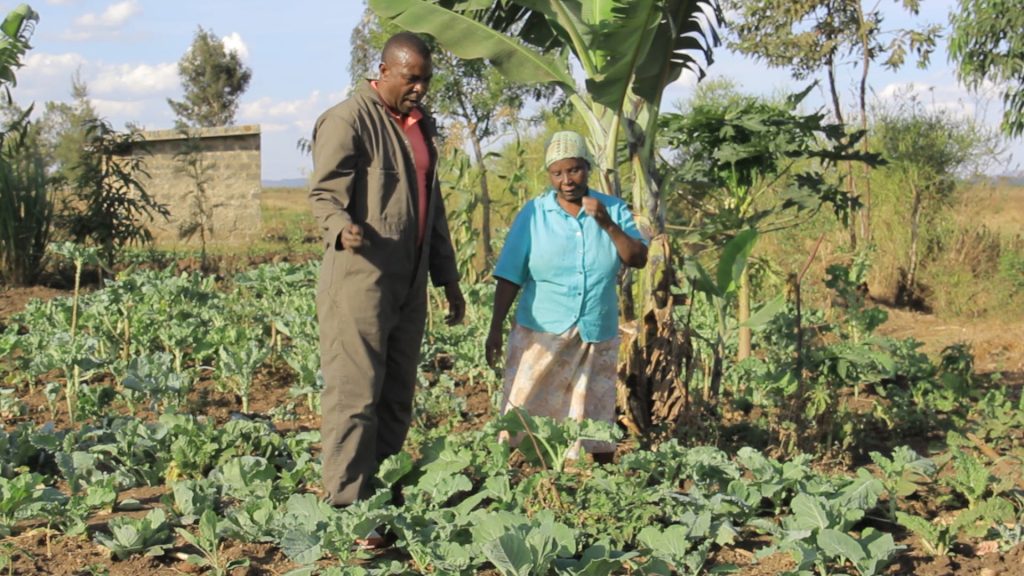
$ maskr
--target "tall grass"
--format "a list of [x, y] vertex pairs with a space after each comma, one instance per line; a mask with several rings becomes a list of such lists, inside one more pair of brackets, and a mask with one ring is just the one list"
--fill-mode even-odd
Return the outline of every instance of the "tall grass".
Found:
[[0, 144], [0, 279], [9, 284], [28, 284], [35, 280], [42, 268], [46, 245], [49, 241], [54, 213], [53, 200], [42, 158], [27, 137], [27, 125], [23, 123], [3, 135]]

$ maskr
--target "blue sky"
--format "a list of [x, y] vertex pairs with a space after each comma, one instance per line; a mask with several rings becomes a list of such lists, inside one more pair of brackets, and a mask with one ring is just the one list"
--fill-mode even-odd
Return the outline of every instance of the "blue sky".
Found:
[[[299, 178], [307, 175], [311, 162], [296, 149], [296, 140], [309, 134], [317, 114], [345, 96], [349, 85], [349, 36], [363, 12], [362, 0], [293, 0], [289, 2], [262, 0], [36, 0], [28, 2], [41, 16], [13, 95], [20, 104], [70, 100], [71, 76], [78, 71], [98, 112], [119, 127], [129, 120], [150, 129], [172, 128], [174, 119], [165, 98], [180, 98], [182, 90], [176, 67], [200, 25], [221, 37], [229, 49], [235, 49], [253, 72], [252, 81], [241, 102], [235, 123], [261, 125], [263, 179], [268, 180]], [[980, 100], [960, 87], [946, 58], [945, 45], [942, 41], [929, 69], [922, 71], [909, 64], [895, 74], [876, 66], [870, 80], [876, 99], [887, 99], [911, 91], [921, 94], [924, 101], [955, 114], [970, 115], [995, 126], [1001, 106], [995, 92]], [[745, 90], [761, 94], [798, 88], [784, 71], [770, 70], [759, 63], [722, 51], [718, 51], [710, 76], [733, 78]], [[944, 23], [956, 0], [925, 0], [920, 21]], [[668, 88], [666, 104], [686, 99], [693, 92], [694, 80], [686, 77]], [[998, 167], [996, 171], [1019, 171], [1017, 163], [1024, 155], [1024, 147], [1019, 141], [1012, 143], [1013, 164]], [[906, 20], [891, 0], [893, 8], [885, 23], [885, 28], [906, 25]], [[855, 99], [848, 72], [844, 82], [843, 100], [852, 107]], [[823, 92], [810, 97], [809, 104], [817, 107], [825, 101]], [[17, 3], [0, 3], [3, 15]]]

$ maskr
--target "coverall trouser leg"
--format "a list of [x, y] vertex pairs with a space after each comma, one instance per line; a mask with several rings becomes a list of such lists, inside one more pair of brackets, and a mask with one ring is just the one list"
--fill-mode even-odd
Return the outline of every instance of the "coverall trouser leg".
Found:
[[426, 314], [426, 283], [417, 283], [398, 294], [377, 290], [355, 294], [327, 295], [322, 292], [318, 298], [321, 347], [321, 367], [324, 378], [322, 401], [322, 472], [324, 487], [333, 505], [344, 506], [371, 495], [373, 490], [371, 482], [381, 462], [401, 450], [411, 422], [413, 400]]

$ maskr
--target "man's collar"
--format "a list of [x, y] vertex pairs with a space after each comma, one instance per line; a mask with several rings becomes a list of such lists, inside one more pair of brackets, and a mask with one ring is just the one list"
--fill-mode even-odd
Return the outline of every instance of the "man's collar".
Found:
[[418, 108], [414, 107], [408, 115], [403, 115], [393, 109], [383, 101], [383, 99], [379, 92], [377, 84], [378, 80], [372, 79], [367, 81], [377, 97], [377, 102], [383, 107], [386, 112], [401, 123], [405, 124], [407, 116], [412, 122], [410, 123], [415, 123], [423, 118], [423, 112]]

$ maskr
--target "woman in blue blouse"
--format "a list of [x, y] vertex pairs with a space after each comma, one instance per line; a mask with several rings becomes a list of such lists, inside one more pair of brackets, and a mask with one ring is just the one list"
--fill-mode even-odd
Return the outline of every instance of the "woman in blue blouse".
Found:
[[[503, 413], [516, 406], [533, 415], [614, 422], [618, 344], [618, 319], [617, 278], [621, 264], [641, 269], [646, 263], [647, 247], [624, 200], [596, 192], [587, 186], [591, 166], [584, 138], [578, 133], [565, 131], [554, 134], [546, 150], [545, 164], [552, 188], [526, 203], [512, 225], [493, 274], [497, 280], [495, 302], [486, 347], [486, 359], [494, 367], [503, 349], [504, 322], [516, 297], [520, 297], [509, 341], [504, 377]], [[611, 462], [616, 447], [611, 443], [587, 443], [582, 446], [599, 462]], [[577, 457], [579, 446], [575, 446], [569, 457]]]

